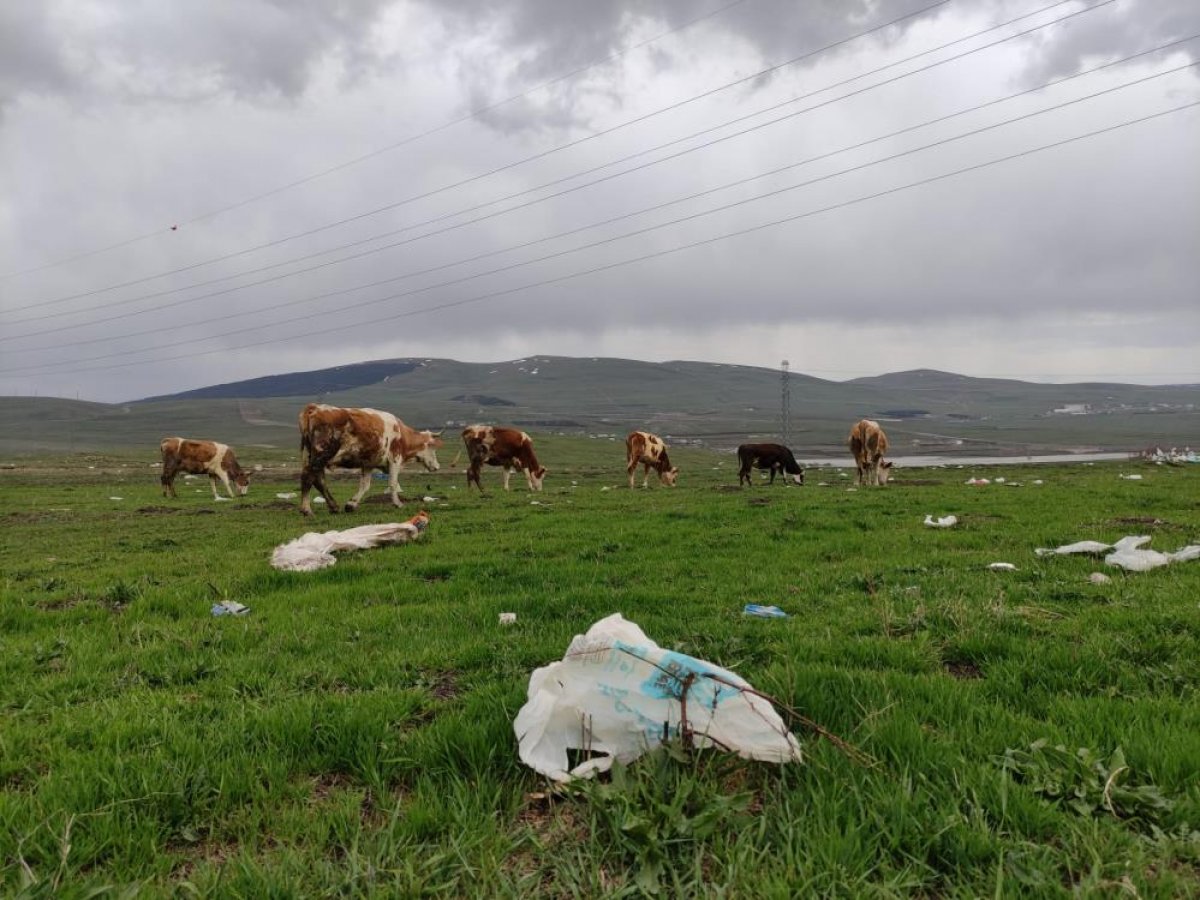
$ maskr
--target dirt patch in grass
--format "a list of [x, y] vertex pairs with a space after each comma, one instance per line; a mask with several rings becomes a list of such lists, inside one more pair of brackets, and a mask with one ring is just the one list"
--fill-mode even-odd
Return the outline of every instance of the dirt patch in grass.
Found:
[[767, 497], [755, 497], [748, 500], [748, 505], [753, 506], [765, 506], [771, 504], [771, 498]]
[[452, 669], [445, 671], [437, 671], [424, 673], [419, 683], [423, 687], [428, 690], [435, 699], [442, 700], [448, 700], [456, 698], [461, 692], [457, 679], [458, 673]]
[[181, 853], [184, 857], [171, 873], [171, 879], [181, 881], [189, 880], [197, 868], [205, 864], [218, 867], [234, 856], [240, 848], [236, 841], [222, 841], [206, 840], [194, 845], [170, 844], [166, 849], [170, 852]]
[[1149, 516], [1131, 516], [1129, 517], [1117, 517], [1105, 520], [1104, 525], [1123, 527], [1134, 526], [1140, 529], [1172, 531], [1186, 530], [1186, 526]]
[[719, 493], [725, 493], [740, 492], [742, 489], [741, 485], [716, 485], [710, 489]]
[[956, 679], [967, 680], [980, 679], [984, 677], [982, 672], [976, 664], [968, 661], [943, 661], [943, 667], [946, 672]]

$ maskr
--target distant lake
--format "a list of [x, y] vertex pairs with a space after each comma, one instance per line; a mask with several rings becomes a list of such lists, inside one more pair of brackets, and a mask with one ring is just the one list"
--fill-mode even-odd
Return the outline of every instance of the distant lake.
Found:
[[[943, 466], [964, 466], [962, 467], [1051, 463], [1075, 463], [1124, 460], [1129, 460], [1129, 452], [1099, 452], [1095, 453], [1057, 454], [1018, 456], [921, 455], [885, 457], [899, 468]], [[848, 455], [844, 461], [836, 458], [798, 459], [801, 465], [807, 467], [853, 468], [853, 462]]]

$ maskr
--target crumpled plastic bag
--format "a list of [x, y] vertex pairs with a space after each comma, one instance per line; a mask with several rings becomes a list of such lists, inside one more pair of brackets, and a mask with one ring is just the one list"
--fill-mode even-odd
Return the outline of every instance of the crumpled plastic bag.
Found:
[[333, 554], [338, 551], [368, 549], [385, 545], [406, 543], [421, 536], [429, 522], [428, 512], [422, 511], [406, 522], [366, 525], [341, 531], [310, 532], [297, 539], [276, 547], [272, 554], [270, 563], [273, 568], [284, 571], [311, 572], [334, 565], [337, 560]]
[[952, 527], [958, 523], [958, 517], [951, 515], [940, 517], [935, 520], [931, 514], [927, 514], [924, 519], [924, 525], [929, 527], [944, 528]]
[[[711, 663], [659, 647], [636, 625], [616, 613], [594, 624], [585, 635], [575, 635], [562, 660], [534, 670], [529, 681], [527, 700], [513, 723], [522, 762], [559, 783], [609, 770], [616, 759], [626, 764], [666, 740], [687, 736], [696, 747], [719, 747], [749, 759], [777, 763], [801, 760], [801, 748], [772, 705], [739, 676]], [[579, 750], [592, 756], [569, 770], [568, 750]]]
[[1085, 553], [1097, 555], [1111, 551], [1104, 560], [1107, 565], [1115, 566], [1129, 571], [1142, 572], [1171, 563], [1200, 559], [1200, 545], [1195, 544], [1186, 546], [1170, 554], [1142, 547], [1152, 540], [1151, 536], [1125, 536], [1112, 545], [1094, 541], [1084, 541], [1052, 549], [1036, 548], [1035, 553], [1039, 556]]
[[1105, 557], [1105, 564], [1119, 567], [1128, 571], [1141, 572], [1172, 563], [1192, 560], [1200, 558], [1200, 545], [1190, 545], [1172, 553], [1166, 553], [1148, 549], [1141, 549], [1141, 545], [1148, 543], [1151, 539], [1148, 535], [1134, 538], [1125, 538], [1114, 547], [1115, 552]]

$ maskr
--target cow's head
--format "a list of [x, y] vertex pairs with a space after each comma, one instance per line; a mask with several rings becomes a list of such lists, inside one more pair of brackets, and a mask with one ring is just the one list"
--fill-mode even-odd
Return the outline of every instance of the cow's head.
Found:
[[237, 486], [238, 495], [243, 496], [247, 495], [251, 472], [239, 468], [234, 474], [234, 481]]
[[676, 482], [679, 470], [680, 469], [676, 466], [662, 472], [662, 481], [664, 485], [672, 487], [676, 486]]
[[423, 441], [421, 448], [414, 456], [429, 472], [439, 471], [440, 466], [436, 454], [436, 450], [445, 444], [439, 437], [430, 431], [423, 431], [421, 434]]
[[889, 461], [880, 461], [878, 468], [878, 484], [881, 486], [886, 485], [889, 479], [893, 465], [893, 463]]
[[543, 480], [547, 472], [546, 468], [542, 466], [538, 466], [537, 468], [528, 470], [530, 486], [534, 491], [541, 491], [543, 486]]
[[798, 473], [792, 474], [792, 478], [795, 484], [802, 486], [804, 483], [804, 473], [802, 467]]

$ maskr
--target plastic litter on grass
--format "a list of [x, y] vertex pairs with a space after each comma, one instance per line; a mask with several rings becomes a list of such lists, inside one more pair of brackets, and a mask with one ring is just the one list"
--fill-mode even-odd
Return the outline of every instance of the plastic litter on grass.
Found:
[[419, 538], [429, 524], [428, 512], [422, 511], [406, 522], [366, 525], [342, 531], [310, 532], [297, 539], [276, 547], [272, 554], [270, 563], [273, 568], [283, 571], [311, 572], [334, 565], [337, 560], [333, 553], [342, 551], [368, 549], [386, 545], [406, 543]]
[[[666, 741], [678, 739], [698, 748], [718, 747], [748, 759], [777, 763], [800, 762], [801, 748], [770, 702], [739, 676], [711, 663], [659, 647], [635, 624], [616, 614], [596, 622], [584, 635], [575, 635], [562, 660], [535, 670], [530, 677], [526, 702], [513, 721], [521, 761], [559, 783], [609, 770], [615, 760], [626, 764]], [[570, 769], [568, 751], [581, 751], [589, 758]]]

